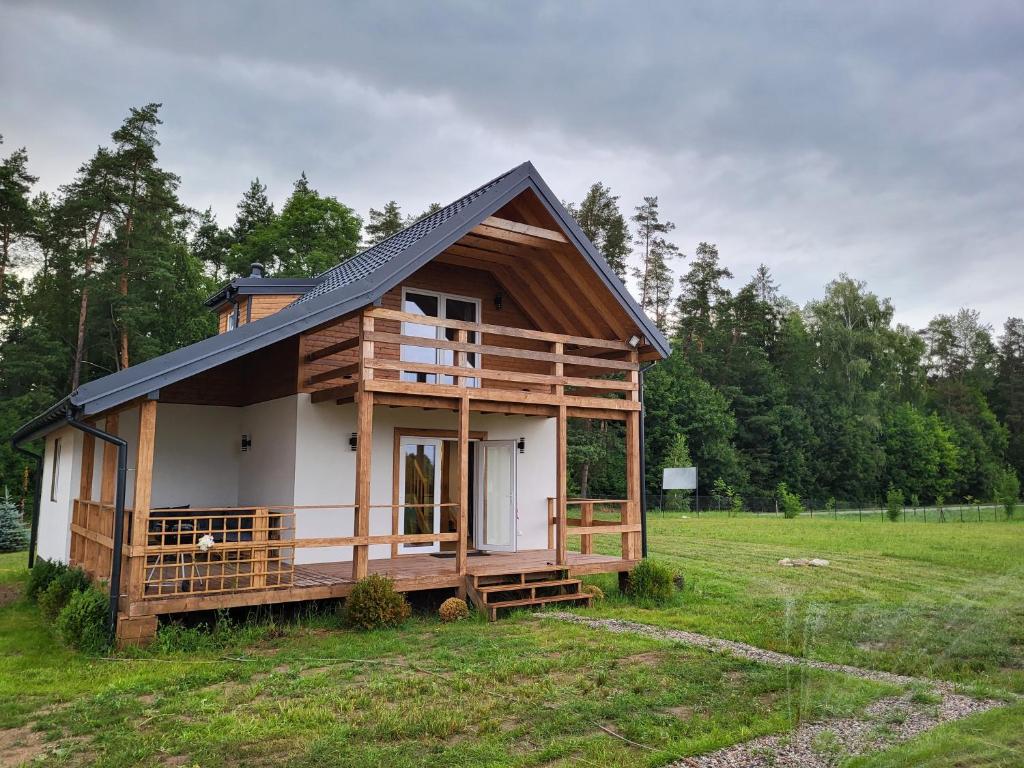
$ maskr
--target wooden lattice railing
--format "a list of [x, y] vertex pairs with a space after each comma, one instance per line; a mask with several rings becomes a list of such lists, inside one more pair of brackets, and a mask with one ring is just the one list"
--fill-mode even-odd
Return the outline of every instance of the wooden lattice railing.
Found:
[[[248, 507], [229, 507], [150, 510], [146, 543], [141, 549], [125, 547], [126, 556], [144, 558], [142, 599], [149, 599], [184, 594], [201, 595], [285, 588], [295, 584], [295, 550], [399, 544], [415, 545], [459, 541], [459, 532], [396, 533], [365, 535], [297, 536], [296, 519], [303, 514], [348, 512], [336, 521], [339, 528], [352, 528], [355, 504]], [[395, 511], [430, 507], [457, 508], [456, 504], [371, 504], [370, 509], [390, 509], [392, 520], [401, 520]]]

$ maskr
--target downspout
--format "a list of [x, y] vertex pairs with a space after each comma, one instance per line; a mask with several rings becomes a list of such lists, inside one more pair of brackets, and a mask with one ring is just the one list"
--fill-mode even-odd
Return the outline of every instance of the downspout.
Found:
[[34, 484], [33, 516], [30, 531], [30, 539], [28, 555], [28, 568], [33, 569], [37, 544], [41, 502], [42, 476], [44, 465], [44, 456], [14, 444], [14, 448], [20, 453], [34, 460], [36, 466]]
[[128, 446], [125, 440], [88, 424], [76, 420], [68, 414], [65, 421], [68, 425], [117, 447], [117, 469], [114, 514], [111, 569], [109, 591], [109, 624], [108, 629], [111, 641], [115, 639], [120, 592], [123, 542], [124, 536], [124, 513], [126, 489], [127, 458]]
[[640, 460], [641, 524], [642, 548], [642, 555], [645, 559], [648, 554], [647, 509], [646, 476], [646, 443], [645, 426], [646, 416], [644, 390], [645, 372], [655, 366], [660, 361], [656, 360], [639, 369], [639, 398], [641, 409], [639, 424]]

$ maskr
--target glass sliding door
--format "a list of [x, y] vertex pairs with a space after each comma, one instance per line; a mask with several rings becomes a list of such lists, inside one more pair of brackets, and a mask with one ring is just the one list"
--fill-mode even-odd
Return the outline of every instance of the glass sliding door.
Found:
[[[400, 444], [400, 473], [399, 484], [403, 506], [400, 511], [402, 534], [410, 535], [440, 532], [441, 440], [433, 438], [403, 437]], [[439, 541], [418, 544], [400, 543], [399, 553], [426, 553], [439, 551]]]
[[476, 545], [480, 550], [501, 551], [516, 551], [517, 522], [515, 445], [513, 441], [480, 441], [478, 445], [476, 464], [477, 496], [475, 529], [476, 533]]

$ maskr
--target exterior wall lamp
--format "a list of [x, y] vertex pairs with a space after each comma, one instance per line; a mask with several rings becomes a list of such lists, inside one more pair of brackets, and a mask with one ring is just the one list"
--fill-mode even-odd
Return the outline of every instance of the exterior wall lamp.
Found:
[[525, 454], [525, 437], [520, 436], [516, 442], [516, 446], [520, 454]]
[[241, 452], [248, 452], [252, 445], [251, 435], [247, 434], [242, 434], [241, 439]]
[[348, 444], [349, 442], [350, 451], [354, 452], [357, 451], [358, 443], [358, 434], [354, 432], [350, 434]]
[[501, 311], [503, 306], [503, 294], [499, 291], [494, 297], [494, 306], [496, 311]]
[[636, 335], [631, 335], [627, 341], [627, 343], [631, 348], [636, 349], [640, 342], [640, 338]]

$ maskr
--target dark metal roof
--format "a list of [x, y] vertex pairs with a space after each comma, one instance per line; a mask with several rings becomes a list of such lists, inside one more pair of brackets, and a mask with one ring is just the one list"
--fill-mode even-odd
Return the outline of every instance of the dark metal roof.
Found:
[[[445, 207], [313, 279], [316, 286], [286, 308], [274, 314], [83, 385], [58, 404], [78, 415], [96, 414], [242, 356], [371, 304], [522, 192], [531, 188], [592, 266], [627, 313], [637, 322], [648, 342], [664, 357], [669, 353], [668, 342], [633, 299], [631, 295], [533, 167], [529, 161], [505, 173]], [[54, 413], [57, 406], [21, 427], [13, 438], [21, 441], [47, 428], [45, 417]]]
[[295, 277], [277, 278], [255, 277], [236, 277], [224, 285], [204, 302], [207, 307], [215, 308], [236, 295], [281, 295], [304, 294], [318, 284], [319, 278], [299, 278]]

